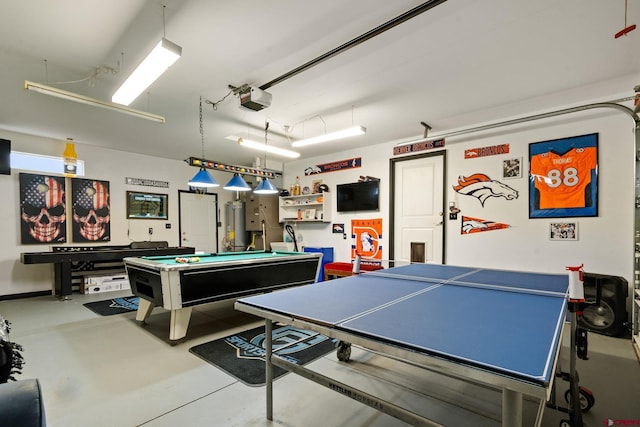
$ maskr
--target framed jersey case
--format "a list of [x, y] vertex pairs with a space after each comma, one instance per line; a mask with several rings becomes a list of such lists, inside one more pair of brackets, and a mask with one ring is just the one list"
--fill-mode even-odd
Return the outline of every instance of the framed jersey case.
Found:
[[592, 217], [598, 215], [598, 133], [590, 134], [529, 144], [529, 218]]

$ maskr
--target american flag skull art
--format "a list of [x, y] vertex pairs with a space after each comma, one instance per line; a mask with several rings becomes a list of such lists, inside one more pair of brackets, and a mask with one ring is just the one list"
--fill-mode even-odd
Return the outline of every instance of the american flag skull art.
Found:
[[78, 224], [80, 236], [89, 241], [95, 241], [100, 239], [105, 234], [107, 225], [110, 221], [110, 213], [109, 194], [108, 187], [99, 181], [85, 180], [81, 185], [74, 189], [73, 219]]
[[34, 175], [32, 179], [27, 183], [24, 193], [24, 198], [21, 205], [21, 217], [28, 225], [29, 234], [36, 240], [40, 242], [53, 242], [61, 233], [61, 228], [66, 221], [65, 206], [65, 192], [59, 181], [52, 177], [48, 177], [39, 175]]

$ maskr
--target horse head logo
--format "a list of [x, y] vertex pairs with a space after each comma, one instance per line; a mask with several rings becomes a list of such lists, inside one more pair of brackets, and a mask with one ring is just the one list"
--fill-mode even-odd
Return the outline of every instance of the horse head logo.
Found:
[[486, 175], [477, 173], [467, 177], [458, 177], [458, 185], [452, 187], [458, 193], [475, 197], [480, 201], [483, 207], [486, 200], [491, 197], [503, 197], [508, 200], [518, 199], [518, 191], [498, 181], [492, 180]]

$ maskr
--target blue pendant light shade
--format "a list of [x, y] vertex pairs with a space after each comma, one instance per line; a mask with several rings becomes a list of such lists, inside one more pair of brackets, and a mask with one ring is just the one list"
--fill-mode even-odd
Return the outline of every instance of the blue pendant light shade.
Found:
[[209, 188], [218, 187], [219, 185], [211, 175], [205, 168], [201, 168], [196, 174], [188, 183], [189, 186], [199, 188]]
[[257, 194], [275, 194], [279, 192], [279, 191], [266, 177], [264, 178], [263, 178], [259, 185], [255, 188], [253, 192]]
[[251, 188], [238, 173], [235, 173], [231, 180], [225, 185], [224, 189], [234, 191], [250, 191]]

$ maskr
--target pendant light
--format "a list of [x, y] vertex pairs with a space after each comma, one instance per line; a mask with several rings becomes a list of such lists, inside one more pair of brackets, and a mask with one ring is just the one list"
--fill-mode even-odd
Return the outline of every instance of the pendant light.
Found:
[[[280, 191], [269, 181], [267, 177], [263, 177], [259, 185], [252, 191], [256, 194], [275, 194]], [[267, 150], [267, 139], [269, 124], [269, 122], [265, 122], [265, 144], [264, 165], [266, 168]]]
[[234, 173], [234, 175], [228, 183], [224, 187], [225, 190], [236, 191], [250, 191], [251, 188], [238, 173]]
[[[218, 187], [219, 185], [207, 170], [206, 168], [202, 167], [196, 174], [188, 183], [189, 187], [202, 188], [209, 188]], [[201, 139], [202, 149], [202, 158], [204, 158], [204, 137], [203, 122], [202, 101], [202, 97], [200, 97], [199, 108], [199, 122]]]

